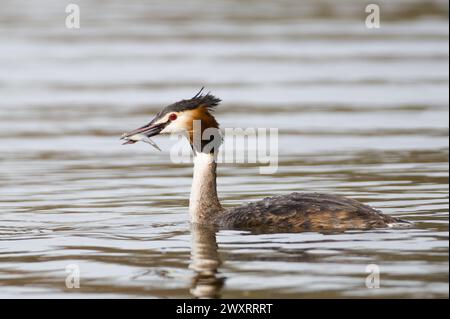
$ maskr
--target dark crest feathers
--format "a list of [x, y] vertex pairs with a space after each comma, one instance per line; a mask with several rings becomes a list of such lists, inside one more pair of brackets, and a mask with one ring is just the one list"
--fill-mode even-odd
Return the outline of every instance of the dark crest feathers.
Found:
[[182, 100], [166, 107], [157, 115], [162, 116], [169, 112], [179, 112], [188, 110], [192, 110], [202, 106], [206, 107], [209, 111], [213, 111], [216, 106], [218, 106], [221, 101], [220, 99], [216, 97], [209, 93], [205, 94], [207, 95], [202, 94], [204, 88], [202, 87], [200, 91], [196, 95], [190, 99], [186, 100]]

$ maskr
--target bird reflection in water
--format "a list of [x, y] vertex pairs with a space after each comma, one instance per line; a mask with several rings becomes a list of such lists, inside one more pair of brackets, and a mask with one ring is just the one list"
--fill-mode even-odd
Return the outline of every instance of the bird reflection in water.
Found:
[[225, 279], [219, 275], [218, 269], [221, 264], [218, 251], [218, 246], [216, 240], [216, 230], [212, 227], [208, 227], [197, 225], [191, 225], [191, 261], [189, 268], [195, 272], [192, 280], [190, 292], [195, 298], [220, 298]]

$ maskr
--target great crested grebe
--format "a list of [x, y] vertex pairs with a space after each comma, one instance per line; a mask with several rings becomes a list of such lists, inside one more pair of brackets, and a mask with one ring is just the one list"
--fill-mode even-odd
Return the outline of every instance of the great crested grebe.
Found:
[[[212, 225], [216, 227], [228, 229], [242, 229], [268, 231], [272, 232], [329, 231], [356, 230], [392, 227], [396, 226], [401, 227], [408, 225], [408, 222], [386, 215], [355, 200], [334, 195], [317, 193], [294, 193], [266, 198], [256, 202], [246, 204], [236, 208], [224, 209], [221, 205], [217, 195], [216, 182], [216, 157], [213, 149], [207, 146], [211, 140], [201, 140], [200, 144], [196, 139], [197, 133], [202, 133], [207, 129], [219, 129], [219, 125], [212, 112], [222, 100], [210, 94], [203, 95], [201, 91], [191, 99], [178, 101], [162, 109], [149, 124], [125, 134], [120, 138], [126, 140], [125, 144], [131, 144], [141, 140], [151, 143], [150, 137], [160, 134], [165, 134], [186, 132], [194, 154], [194, 167], [193, 180], [189, 204], [190, 222], [197, 224]], [[194, 125], [194, 121], [199, 121], [201, 125]], [[220, 144], [221, 140], [215, 146], [215, 150]]]

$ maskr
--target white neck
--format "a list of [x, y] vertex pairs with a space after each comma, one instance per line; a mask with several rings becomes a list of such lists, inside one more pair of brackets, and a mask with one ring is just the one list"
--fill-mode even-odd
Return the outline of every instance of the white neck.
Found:
[[205, 224], [210, 222], [213, 217], [222, 211], [222, 208], [218, 199], [216, 185], [216, 167], [217, 165], [213, 154], [209, 154], [198, 152], [194, 158], [194, 171], [189, 206], [190, 219], [192, 223], [201, 223]]

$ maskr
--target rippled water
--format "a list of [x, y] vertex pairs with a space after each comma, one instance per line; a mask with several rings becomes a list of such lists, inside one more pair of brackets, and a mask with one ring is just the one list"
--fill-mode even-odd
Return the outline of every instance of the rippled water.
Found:
[[[76, 1], [81, 7], [81, 30], [66, 30], [64, 4], [59, 1], [2, 1], [0, 16], [0, 297], [228, 297], [448, 297], [448, 148], [448, 3], [444, 1], [382, 1], [382, 27], [376, 31], [364, 28], [364, 6], [358, 0], [334, 1], [151, 1]], [[187, 208], [192, 171], [191, 165], [169, 162], [170, 139], [155, 139], [164, 150], [161, 154], [144, 144], [122, 147], [117, 139], [121, 133], [146, 123], [161, 106], [192, 95], [204, 84], [224, 101], [216, 114], [223, 127], [279, 127], [279, 169], [276, 175], [260, 175], [256, 165], [225, 164], [219, 167], [219, 192], [225, 206], [238, 205], [270, 195], [302, 190], [337, 193], [361, 200], [390, 214], [415, 222], [411, 229], [339, 233], [257, 234], [235, 231], [212, 232], [206, 229], [192, 229], [187, 221]], [[81, 289], [66, 289], [66, 265], [78, 265], [81, 272]], [[367, 289], [365, 283], [369, 263], [380, 266], [380, 289]]]

